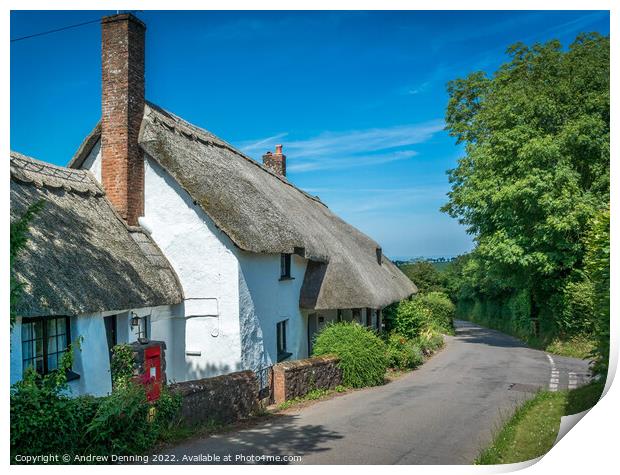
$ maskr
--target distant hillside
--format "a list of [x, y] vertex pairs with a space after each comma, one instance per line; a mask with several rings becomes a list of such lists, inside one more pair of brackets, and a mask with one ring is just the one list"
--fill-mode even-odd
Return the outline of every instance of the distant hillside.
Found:
[[407, 268], [418, 262], [426, 262], [431, 264], [438, 271], [442, 271], [456, 258], [454, 257], [426, 258], [421, 257], [405, 260], [394, 260], [393, 262], [407, 275]]

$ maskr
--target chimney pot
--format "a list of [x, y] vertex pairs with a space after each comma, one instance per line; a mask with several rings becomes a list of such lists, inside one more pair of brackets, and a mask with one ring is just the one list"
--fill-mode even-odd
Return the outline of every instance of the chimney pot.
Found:
[[278, 144], [274, 155], [271, 151], [266, 152], [263, 156], [263, 164], [274, 173], [280, 176], [286, 176], [286, 156], [282, 154], [282, 145]]

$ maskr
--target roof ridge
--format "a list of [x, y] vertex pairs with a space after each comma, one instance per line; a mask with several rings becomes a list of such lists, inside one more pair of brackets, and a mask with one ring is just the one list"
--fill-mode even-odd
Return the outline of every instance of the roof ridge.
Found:
[[103, 190], [90, 172], [86, 170], [69, 168], [49, 163], [11, 150], [10, 153], [11, 177], [24, 183], [33, 183], [35, 186], [56, 189], [62, 188], [68, 191], [73, 191], [81, 193], [90, 193], [96, 196], [100, 196], [104, 194]]
[[[200, 134], [205, 134], [206, 137], [195, 136], [199, 141], [213, 144], [225, 148], [231, 152], [243, 158], [263, 171], [273, 176], [285, 184], [300, 192], [309, 199], [318, 203], [328, 208], [326, 204], [321, 201], [319, 197], [310, 194], [296, 186], [287, 179], [271, 170], [234, 147], [230, 144], [209, 131], [191, 123], [171, 112], [149, 101], [145, 101], [149, 108], [157, 113], [163, 114], [168, 116], [174, 121], [182, 126]], [[177, 129], [174, 124], [167, 124], [165, 120], [157, 119], [173, 129]], [[180, 132], [188, 138], [193, 139], [192, 134], [187, 134], [180, 130]]]

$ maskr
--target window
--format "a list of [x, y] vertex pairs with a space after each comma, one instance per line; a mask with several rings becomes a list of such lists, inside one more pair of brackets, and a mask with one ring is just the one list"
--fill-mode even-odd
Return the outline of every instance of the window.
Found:
[[352, 309], [352, 320], [353, 320], [361, 324], [362, 323], [361, 318], [361, 309], [357, 308], [358, 309]]
[[342, 311], [343, 310], [339, 309], [337, 311], [337, 322], [342, 322], [343, 318], [342, 315]]
[[141, 317], [132, 312], [133, 315], [131, 319], [131, 326], [133, 330], [137, 340], [144, 339], [148, 339], [148, 316], [143, 316]]
[[25, 370], [32, 366], [41, 375], [47, 374], [58, 368], [59, 363], [62, 357], [67, 350], [70, 339], [70, 325], [69, 317], [54, 317], [50, 318], [24, 318], [22, 321], [22, 349], [23, 369]]
[[291, 274], [291, 254], [283, 253], [281, 255], [281, 273], [280, 280], [285, 280], [292, 279]]
[[278, 322], [276, 326], [277, 338], [277, 361], [279, 362], [284, 360], [290, 357], [293, 354], [287, 351], [286, 337], [287, 327], [287, 320], [283, 320], [285, 321]]

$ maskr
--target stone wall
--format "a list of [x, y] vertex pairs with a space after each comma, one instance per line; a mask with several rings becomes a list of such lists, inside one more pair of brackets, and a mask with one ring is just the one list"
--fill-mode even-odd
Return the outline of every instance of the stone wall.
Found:
[[170, 389], [181, 394], [183, 398], [182, 409], [182, 417], [185, 422], [192, 425], [213, 421], [221, 423], [228, 423], [247, 418], [258, 406], [258, 382], [255, 374], [249, 370], [225, 375], [180, 383], [170, 384]]
[[160, 347], [160, 362], [161, 368], [160, 379], [163, 384], [165, 384], [167, 380], [166, 371], [166, 359], [165, 357], [166, 343], [163, 341], [150, 340], [145, 343], [133, 342], [129, 344], [133, 352], [134, 362], [134, 376], [142, 375], [146, 373], [145, 362], [145, 350], [155, 347]]
[[306, 359], [280, 363], [273, 366], [273, 399], [274, 403], [279, 404], [287, 400], [303, 396], [314, 389], [333, 389], [337, 386], [342, 384], [342, 371], [338, 366], [339, 359], [335, 357], [315, 357]]

